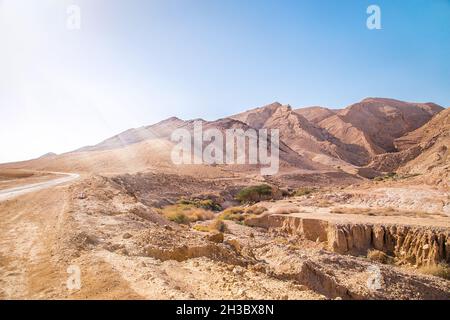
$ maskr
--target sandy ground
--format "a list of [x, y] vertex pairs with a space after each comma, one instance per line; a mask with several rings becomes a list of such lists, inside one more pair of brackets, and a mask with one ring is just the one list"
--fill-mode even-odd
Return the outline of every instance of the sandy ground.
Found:
[[[245, 227], [230, 221], [222, 243], [211, 242], [207, 234], [196, 231], [189, 227], [162, 222], [154, 212], [107, 178], [94, 176], [26, 194], [0, 202], [0, 299], [261, 299], [332, 299], [338, 297], [346, 299], [375, 298], [386, 299], [391, 298], [418, 299], [429, 298], [450, 299], [450, 282], [436, 277], [419, 275], [413, 270], [393, 266], [377, 265], [389, 285], [375, 293], [367, 289], [368, 269], [373, 263], [364, 258], [341, 255], [327, 251], [324, 244], [274, 230]], [[312, 215], [319, 217], [371, 221], [380, 217], [331, 214], [330, 208], [353, 204], [361, 206], [361, 189], [351, 202], [347, 198], [351, 189], [265, 203], [270, 210], [293, 205], [299, 210], [291, 215]], [[80, 269], [81, 289], [69, 289], [66, 284], [71, 274], [66, 271], [70, 265]], [[430, 224], [448, 228], [448, 219], [439, 215], [414, 219], [419, 224]], [[325, 199], [334, 203], [329, 208], [313, 205]], [[408, 217], [387, 217], [398, 222], [411, 222]], [[426, 193], [424, 197], [438, 198], [446, 194]], [[365, 195], [373, 194], [369, 189]]]
[[[66, 186], [59, 186], [18, 197], [18, 198], [1, 202], [0, 209], [2, 216], [0, 223], [1, 234], [0, 239], [0, 284], [0, 298], [5, 299], [17, 298], [22, 299], [63, 298], [72, 297], [72, 293], [67, 289], [66, 282], [68, 277], [67, 268], [70, 264], [64, 260], [63, 252], [60, 251], [60, 236], [68, 231], [66, 221], [70, 199]], [[89, 286], [85, 286], [88, 294], [79, 298], [87, 297], [96, 298], [97, 292], [102, 292], [102, 298], [115, 298], [119, 295], [124, 298], [134, 298], [139, 297], [130, 290], [109, 266], [98, 260], [89, 261], [90, 267], [84, 269], [84, 278], [89, 280]], [[105, 283], [113, 284], [114, 291], [104, 287]]]
[[[161, 261], [147, 257], [129, 257], [98, 248], [89, 252], [71, 254], [64, 248], [63, 239], [73, 227], [75, 217], [71, 216], [70, 194], [67, 185], [26, 195], [0, 203], [0, 210], [3, 216], [0, 225], [2, 232], [0, 238], [0, 281], [1, 285], [0, 298], [5, 299], [17, 298], [22, 299], [61, 298], [88, 299], [149, 299], [192, 298], [201, 299], [234, 297], [249, 298], [283, 298], [286, 291], [291, 291], [291, 297], [297, 299], [318, 299], [324, 297], [301, 286], [297, 288], [290, 283], [274, 280], [262, 274], [254, 273], [243, 278], [233, 269], [205, 258], [192, 259], [184, 262], [170, 261]], [[81, 290], [69, 290], [65, 284], [69, 276], [67, 269], [71, 264], [80, 267], [82, 285]]]

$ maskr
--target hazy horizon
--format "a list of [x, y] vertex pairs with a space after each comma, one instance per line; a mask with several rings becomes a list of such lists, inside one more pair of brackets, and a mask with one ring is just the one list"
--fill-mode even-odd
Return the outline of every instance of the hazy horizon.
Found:
[[[450, 2], [443, 0], [430, 2], [422, 0], [411, 1], [406, 4], [383, 1], [351, 1], [337, 5], [332, 1], [305, 2], [291, 1], [249, 1], [245, 3], [210, 1], [69, 1], [43, 0], [38, 3], [24, 0], [2, 0], [0, 4], [0, 35], [3, 44], [0, 53], [0, 124], [1, 144], [0, 163], [31, 159], [49, 152], [61, 153], [97, 143], [127, 129], [152, 124], [172, 116], [187, 119], [201, 118], [213, 120], [278, 101], [296, 108], [317, 105], [332, 108], [342, 108], [368, 97], [381, 97], [413, 102], [433, 102], [447, 108], [450, 104]], [[381, 7], [382, 30], [370, 30], [366, 28], [367, 8], [372, 3]], [[81, 10], [81, 30], [69, 30], [66, 26], [68, 5], [77, 5]]]

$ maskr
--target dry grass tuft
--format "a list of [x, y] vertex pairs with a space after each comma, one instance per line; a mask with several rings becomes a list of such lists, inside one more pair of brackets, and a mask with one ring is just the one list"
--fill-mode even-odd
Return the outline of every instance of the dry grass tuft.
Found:
[[223, 220], [242, 221], [245, 219], [245, 208], [241, 207], [232, 207], [225, 210], [219, 215], [218, 219]]
[[274, 214], [289, 214], [299, 212], [299, 209], [297, 207], [291, 206], [290, 207], [286, 206], [287, 207], [280, 207], [275, 209], [271, 211]]
[[394, 262], [394, 258], [389, 256], [383, 252], [378, 250], [372, 249], [374, 250], [369, 250], [366, 257], [372, 261], [377, 262], [384, 264], [393, 264]]
[[192, 222], [200, 221], [209, 220], [214, 218], [214, 213], [208, 210], [202, 209], [190, 204], [182, 204], [178, 203], [178, 204], [167, 206], [162, 209], [158, 209], [159, 213], [166, 217], [169, 220], [181, 224], [186, 224]]
[[382, 208], [354, 208], [342, 207], [338, 207], [330, 210], [331, 213], [340, 214], [359, 214], [373, 216], [397, 216], [414, 217], [425, 218], [435, 216], [445, 216], [444, 214], [436, 213], [429, 213], [421, 211], [412, 211], [398, 210], [390, 207]]
[[229, 220], [237, 222], [242, 222], [247, 218], [253, 216], [251, 217], [257, 216], [267, 211], [267, 208], [259, 205], [252, 205], [254, 206], [246, 207], [239, 206], [235, 207], [231, 207], [224, 210], [218, 217], [219, 220]]
[[294, 192], [294, 196], [301, 196], [308, 195], [316, 191], [315, 189], [304, 187], [298, 189]]
[[245, 209], [245, 213], [248, 214], [255, 215], [259, 215], [267, 211], [268, 209], [266, 207], [258, 205], [254, 205]]
[[435, 276], [440, 277], [447, 280], [450, 280], [450, 268], [447, 264], [443, 263], [440, 264], [427, 266], [423, 266], [418, 269], [419, 272], [426, 274]]
[[329, 207], [333, 205], [334, 204], [329, 201], [324, 199], [319, 200], [316, 204], [317, 207], [322, 207], [320, 208]]
[[204, 224], [200, 225], [200, 224], [195, 225], [193, 228], [198, 231], [205, 232], [210, 232], [217, 231], [223, 233], [227, 231], [227, 229], [226, 225], [222, 220], [216, 219], [214, 221], [206, 225]]

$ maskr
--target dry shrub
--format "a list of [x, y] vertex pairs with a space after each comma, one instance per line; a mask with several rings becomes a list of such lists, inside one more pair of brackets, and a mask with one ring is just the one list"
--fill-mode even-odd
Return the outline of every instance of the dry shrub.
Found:
[[278, 207], [280, 208], [276, 208], [271, 211], [274, 214], [289, 214], [299, 212], [299, 209], [296, 207]]
[[329, 207], [333, 204], [329, 201], [324, 199], [322, 199], [318, 201], [316, 205], [318, 207]]
[[253, 206], [246, 208], [245, 211], [246, 214], [255, 215], [259, 215], [267, 211], [268, 209], [266, 207], [258, 205], [253, 205]]
[[341, 214], [345, 214], [346, 212], [347, 211], [343, 209], [345, 208], [337, 207], [339, 208], [334, 208], [330, 210], [330, 213]]
[[201, 232], [210, 232], [210, 230], [209, 225], [199, 224], [195, 225], [194, 224], [193, 229], [194, 229]]
[[385, 181], [394, 180], [394, 181], [412, 178], [413, 177], [415, 177], [421, 175], [417, 173], [413, 174], [398, 174], [394, 172], [390, 173], [387, 173], [389, 174], [382, 176], [378, 176], [373, 179], [375, 181]]
[[216, 219], [209, 225], [210, 229], [213, 230], [218, 231], [223, 233], [227, 231], [227, 227], [225, 223], [222, 220]]
[[217, 231], [223, 233], [227, 231], [227, 229], [226, 225], [222, 220], [216, 219], [214, 221], [208, 224], [201, 224], [203, 225], [198, 224], [193, 227], [195, 230], [203, 232], [208, 232]]
[[294, 194], [294, 196], [301, 196], [308, 195], [314, 192], [315, 190], [315, 189], [304, 187], [297, 189]]
[[242, 221], [245, 219], [245, 214], [244, 216], [245, 210], [243, 207], [232, 207], [225, 210], [219, 215], [218, 219], [223, 220]]
[[447, 264], [443, 263], [439, 264], [419, 267], [421, 268], [417, 269], [422, 273], [435, 276], [440, 277], [447, 280], [450, 280], [450, 268]]
[[429, 217], [433, 215], [440, 216], [446, 216], [443, 214], [438, 213], [432, 214], [421, 211], [410, 211], [398, 210], [390, 207], [380, 208], [355, 208], [341, 207], [337, 207], [330, 210], [331, 213], [340, 214], [359, 214], [373, 216], [396, 216], [417, 217], [424, 218]]
[[371, 209], [361, 208], [354, 208], [342, 207], [338, 207], [330, 210], [331, 213], [340, 214], [359, 214], [372, 215], [372, 213]]
[[182, 204], [178, 203], [178, 204], [167, 206], [162, 209], [159, 209], [159, 213], [161, 214], [171, 221], [182, 224], [199, 221], [209, 220], [214, 218], [213, 212], [188, 204]]
[[383, 252], [378, 250], [372, 249], [374, 250], [369, 250], [366, 257], [372, 261], [377, 262], [384, 264], [392, 264], [394, 263], [394, 259]]
[[264, 207], [259, 205], [252, 205], [254, 206], [246, 207], [240, 207], [242, 206], [232, 207], [228, 208], [221, 213], [218, 217], [219, 220], [229, 220], [234, 221], [237, 223], [242, 223], [246, 218], [251, 217], [255, 217], [267, 211], [267, 208]]

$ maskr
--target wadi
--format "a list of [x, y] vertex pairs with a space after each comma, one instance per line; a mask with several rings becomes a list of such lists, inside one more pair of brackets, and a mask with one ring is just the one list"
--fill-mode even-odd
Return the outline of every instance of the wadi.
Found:
[[[183, 120], [173, 117], [158, 123], [122, 132], [93, 146], [88, 146], [63, 154], [49, 154], [32, 160], [0, 164], [0, 299], [450, 299], [450, 210], [449, 175], [450, 111], [433, 103], [414, 103], [384, 98], [368, 98], [340, 109], [320, 107], [294, 107], [277, 102], [217, 120]], [[194, 135], [196, 121], [200, 121], [203, 129], [225, 134], [226, 130], [241, 132], [278, 129], [279, 169], [271, 175], [262, 174], [263, 163], [209, 162], [173, 163], [171, 154], [179, 141], [173, 141], [172, 134], [177, 129]], [[257, 137], [257, 146], [267, 151], [272, 147]], [[243, 154], [248, 160], [250, 148], [246, 147]], [[67, 286], [69, 277], [77, 286]]]

